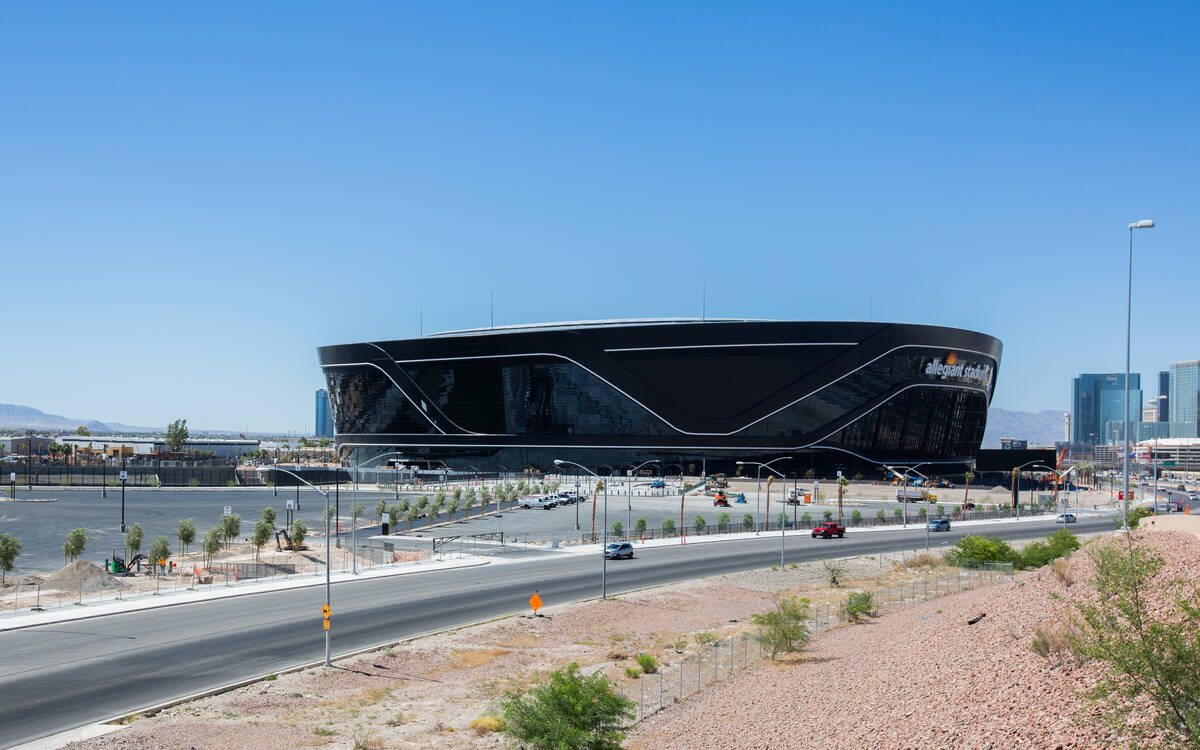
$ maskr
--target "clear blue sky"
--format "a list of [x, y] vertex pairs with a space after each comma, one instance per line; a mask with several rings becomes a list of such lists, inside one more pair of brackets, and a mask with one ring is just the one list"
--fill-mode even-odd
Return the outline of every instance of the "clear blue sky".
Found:
[[994, 405], [1013, 409], [1067, 408], [1072, 375], [1123, 368], [1127, 223], [1148, 216], [1160, 225], [1136, 237], [1134, 368], [1146, 376], [1172, 361], [1200, 357], [1196, 318], [1200, 225], [1200, 14], [1194, 4], [894, 3], [225, 3], [9, 3], [0, 26], [0, 250], [5, 330], [0, 399], [70, 416], [160, 425], [178, 416], [201, 428], [312, 429], [312, 390], [322, 384], [314, 348], [337, 342], [416, 336], [422, 307], [426, 332], [487, 324], [492, 292], [497, 323], [700, 314], [700, 284], [707, 282], [709, 316], [915, 322], [972, 328], [999, 336], [1006, 346]]

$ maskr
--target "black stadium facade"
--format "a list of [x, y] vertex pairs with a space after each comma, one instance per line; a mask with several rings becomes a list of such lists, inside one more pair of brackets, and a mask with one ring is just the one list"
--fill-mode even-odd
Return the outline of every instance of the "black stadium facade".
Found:
[[622, 468], [653, 459], [668, 473], [697, 473], [703, 463], [708, 473], [736, 471], [735, 461], [766, 461], [786, 454], [793, 457], [788, 473], [812, 468], [824, 476], [836, 469], [865, 473], [883, 464], [931, 463], [952, 473], [977, 456], [1003, 347], [997, 338], [967, 330], [906, 324], [709, 320], [651, 320], [544, 324], [453, 332], [416, 339], [329, 346], [319, 348], [341, 451], [355, 463], [395, 450], [416, 465], [485, 472], [552, 469], [557, 457], [594, 467]]

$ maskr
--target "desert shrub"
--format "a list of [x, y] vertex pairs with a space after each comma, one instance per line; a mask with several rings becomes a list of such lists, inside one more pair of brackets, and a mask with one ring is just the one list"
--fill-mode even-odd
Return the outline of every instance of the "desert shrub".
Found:
[[809, 633], [807, 621], [809, 617], [809, 599], [793, 597], [779, 598], [774, 609], [765, 613], [752, 615], [752, 621], [758, 628], [756, 636], [771, 659], [775, 659], [778, 654], [798, 652], [809, 638]]
[[918, 510], [918, 520], [924, 522], [927, 518], [928, 512], [926, 507], [920, 507]]
[[859, 510], [855, 509], [851, 515], [851, 525], [857, 526], [861, 525], [862, 519], [862, 514]]
[[663, 520], [662, 524], [662, 528], [664, 535], [673, 535], [675, 532], [675, 523], [672, 518], [668, 518]]
[[951, 549], [946, 553], [945, 558], [950, 564], [962, 567], [977, 567], [985, 562], [1009, 562], [1016, 566], [1020, 564], [1021, 555], [1006, 542], [998, 537], [985, 535], [968, 535], [958, 540]]
[[657, 672], [659, 667], [659, 661], [652, 655], [643, 653], [637, 656], [636, 660], [643, 673], [648, 674], [653, 674]]
[[875, 516], [878, 523], [883, 524], [886, 519], [886, 514], [885, 510], [881, 509], [877, 509]]
[[857, 622], [868, 616], [874, 617], [877, 613], [875, 598], [872, 592], [866, 591], [862, 592], [851, 592], [841, 604], [841, 610], [844, 617], [848, 622]]
[[[1200, 672], [1195, 666], [1200, 660], [1200, 594], [1188, 581], [1151, 582], [1164, 560], [1126, 536], [1120, 540], [1088, 548], [1096, 570], [1092, 583], [1098, 597], [1073, 602], [1077, 632], [1071, 635], [1072, 648], [1078, 655], [1103, 662], [1107, 674], [1092, 690], [1092, 697], [1104, 705], [1106, 715], [1116, 732], [1132, 734], [1135, 741], [1150, 728], [1129, 719], [1146, 714], [1148, 702], [1153, 726], [1158, 729], [1155, 746], [1197, 747], [1200, 743]], [[1152, 590], [1160, 591], [1170, 602], [1169, 606], [1152, 605], [1150, 594]]]
[[629, 679], [636, 679], [640, 677], [642, 673], [638, 668], [634, 667], [626, 667], [624, 671], [625, 675]]
[[579, 748], [585, 750], [619, 750], [625, 736], [625, 722], [635, 716], [634, 702], [612, 693], [612, 684], [601, 671], [586, 677], [580, 673], [578, 664], [574, 662], [551, 674], [547, 680], [524, 692], [508, 691], [502, 705], [505, 733], [532, 750], [560, 750], [566, 748]]
[[[1139, 523], [1142, 518], [1153, 515], [1153, 510], [1149, 507], [1136, 507], [1131, 508], [1127, 516], [1129, 526], [1135, 529], [1139, 527]], [[1119, 519], [1118, 521], [1118, 527], [1122, 527]]]
[[621, 538], [623, 534], [623, 525], [620, 521], [616, 521], [611, 524], [611, 531], [613, 536], [617, 538]]
[[643, 534], [647, 529], [648, 524], [646, 519], [643, 517], [639, 517], [635, 522], [635, 531], [640, 534]]
[[811, 513], [805, 512], [801, 517], [801, 523], [807, 526], [811, 526], [812, 518]]
[[1061, 529], [1045, 539], [1028, 544], [1021, 553], [1020, 567], [1027, 569], [1041, 567], [1056, 559], [1068, 556], [1080, 547], [1078, 539], [1073, 533], [1065, 529]]
[[1072, 571], [1070, 561], [1061, 558], [1053, 561], [1051, 568], [1052, 572], [1068, 587], [1074, 585], [1078, 580], [1076, 574]]
[[1031, 650], [1045, 658], [1053, 654], [1071, 649], [1071, 634], [1061, 626], [1048, 624], [1038, 624], [1034, 630], [1034, 637], [1031, 643]]
[[715, 634], [711, 631], [700, 631], [693, 636], [697, 645], [701, 647], [709, 645], [715, 642], [716, 638]]
[[706, 522], [702, 515], [697, 515], [694, 521], [694, 527], [697, 533], [704, 531], [706, 527]]
[[825, 510], [823, 513], [823, 519], [826, 521], [830, 521], [833, 517], [833, 512], [830, 510]]
[[724, 513], [719, 514], [717, 521], [718, 528], [723, 531], [728, 529], [730, 522], [730, 514], [722, 512]]
[[836, 562], [824, 561], [823, 565], [828, 582], [834, 587], [838, 587], [845, 580], [847, 573], [846, 567]]
[[893, 514], [893, 518], [898, 521], [902, 520], [904, 517], [904, 510], [901, 508], [895, 508]]
[[753, 515], [749, 513], [745, 513], [742, 518], [742, 524], [743, 530], [748, 531], [753, 530], [755, 524]]
[[500, 717], [489, 715], [484, 715], [472, 720], [468, 726], [477, 734], [481, 736], [502, 730], [504, 726], [504, 721]]

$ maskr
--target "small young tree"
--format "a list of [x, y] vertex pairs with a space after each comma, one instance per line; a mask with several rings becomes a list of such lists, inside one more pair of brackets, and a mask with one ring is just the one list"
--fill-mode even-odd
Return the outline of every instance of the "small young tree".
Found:
[[189, 546], [194, 543], [198, 531], [194, 518], [189, 518], [180, 521], [177, 527], [177, 538], [180, 544], [180, 555], [186, 554]]
[[811, 513], [806, 512], [801, 515], [801, 524], [806, 527], [811, 527], [812, 518]]
[[417, 503], [417, 510], [424, 512], [428, 507], [430, 501], [428, 495], [422, 495]]
[[149, 550], [149, 555], [152, 566], [162, 566], [165, 574], [166, 559], [167, 561], [171, 554], [169, 548], [169, 541], [167, 537], [163, 535], [157, 535], [151, 543]]
[[[481, 512], [485, 512], [488, 504], [493, 500], [487, 488], [485, 487], [480, 489], [479, 498], [480, 496]], [[499, 510], [498, 506], [496, 510]]]
[[391, 527], [395, 528], [403, 512], [399, 504], [391, 504], [386, 506], [386, 511]]
[[[388, 505], [386, 500], [381, 499], [378, 503], [375, 509], [377, 518], [382, 522], [384, 516], [388, 514]], [[394, 520], [392, 522], [394, 525]]]
[[886, 512], [882, 509], [877, 509], [875, 516], [878, 524], [883, 524], [886, 520]]
[[918, 509], [918, 517], [920, 521], [925, 521], [928, 515], [926, 507], [923, 506]]
[[[476, 489], [472, 488], [467, 491], [465, 499], [468, 509], [478, 503], [478, 498], [475, 490]], [[482, 508], [481, 511], [482, 514]]]
[[841, 604], [841, 611], [845, 620], [849, 622], [859, 622], [864, 617], [873, 617], [877, 615], [875, 599], [873, 592], [866, 591], [862, 592], [851, 592]]
[[411, 506], [408, 510], [405, 515], [407, 523], [407, 527], [411, 529], [419, 515], [419, 512], [416, 506]]
[[805, 472], [804, 477], [810, 480], [815, 478], [815, 471], [811, 468]]
[[435, 496], [437, 501], [445, 503], [447, 499], [447, 495], [443, 490], [439, 490]]
[[124, 544], [126, 551], [126, 559], [127, 563], [139, 552], [143, 542], [145, 532], [140, 523], [135, 523], [127, 532], [124, 538]]
[[221, 522], [222, 533], [227, 543], [231, 543], [240, 533], [240, 515], [235, 513], [227, 516], [223, 516]]
[[809, 599], [793, 597], [779, 598], [774, 609], [766, 613], [753, 615], [752, 622], [758, 626], [757, 638], [773, 661], [779, 653], [791, 653], [799, 651], [809, 638], [807, 622], [809, 615]]
[[703, 532], [706, 527], [706, 522], [702, 515], [697, 515], [694, 520], [694, 528], [697, 533]]
[[68, 562], [73, 561], [79, 557], [85, 550], [87, 541], [89, 540], [85, 528], [80, 527], [74, 529], [69, 532], [63, 547], [64, 557]]
[[673, 518], [667, 518], [662, 521], [662, 528], [664, 536], [672, 536], [675, 532], [675, 522]]
[[470, 517], [472, 507], [475, 505], [476, 501], [475, 493], [473, 492], [467, 493], [463, 501], [464, 503], [466, 517]]
[[15, 559], [19, 556], [22, 546], [19, 539], [7, 533], [0, 533], [0, 586], [4, 585], [7, 573], [13, 570]]
[[449, 518], [453, 519], [454, 515], [456, 514], [459, 509], [460, 505], [459, 501], [456, 499], [451, 499], [448, 504]]
[[276, 520], [276, 512], [274, 508], [269, 505], [262, 510], [260, 520], [264, 521], [274, 528]]
[[862, 514], [860, 510], [856, 509], [851, 513], [851, 525], [856, 526], [861, 525], [862, 519]]
[[727, 531], [730, 524], [730, 515], [726, 512], [721, 512], [718, 517], [717, 522], [719, 531]]
[[823, 519], [826, 521], [830, 521], [833, 517], [833, 512], [830, 510], [825, 510], [823, 513]]
[[292, 539], [293, 545], [297, 547], [301, 545], [307, 536], [308, 531], [308, 527], [302, 519], [296, 518], [292, 525], [290, 534]]
[[221, 549], [223, 531], [221, 526], [217, 525], [209, 529], [201, 542], [202, 550], [205, 556], [205, 565], [211, 565], [213, 558]]
[[356, 501], [353, 505], [352, 511], [353, 527], [357, 529], [358, 519], [362, 517], [365, 511], [364, 505], [362, 501]]
[[463, 499], [463, 490], [460, 488], [455, 488], [453, 492], [453, 498], [461, 502]]
[[634, 702], [612, 692], [613, 686], [601, 670], [587, 676], [580, 673], [578, 663], [573, 663], [552, 673], [546, 681], [523, 693], [508, 691], [502, 704], [504, 731], [529, 750], [620, 750], [626, 733], [625, 725], [636, 716]]
[[893, 518], [897, 521], [902, 520], [904, 516], [904, 512], [902, 508], [895, 508], [893, 514]]
[[635, 520], [635, 531], [640, 535], [644, 534], [647, 529], [647, 521], [644, 517], [640, 517]]
[[255, 550], [255, 561], [259, 559], [261, 549], [270, 539], [274, 532], [274, 524], [262, 519], [257, 522], [253, 529], [251, 540]]
[[744, 531], [751, 531], [754, 529], [755, 523], [753, 514], [749, 513], [745, 513], [742, 518], [742, 527]]
[[613, 536], [617, 538], [621, 538], [623, 534], [623, 525], [620, 521], [616, 521], [611, 524], [611, 529]]

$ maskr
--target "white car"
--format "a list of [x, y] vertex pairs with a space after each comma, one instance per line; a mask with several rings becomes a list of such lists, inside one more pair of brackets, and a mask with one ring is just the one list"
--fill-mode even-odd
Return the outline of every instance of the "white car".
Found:
[[556, 504], [548, 498], [536, 496], [524, 496], [517, 499], [517, 505], [521, 508], [527, 509], [531, 508], [552, 509]]

